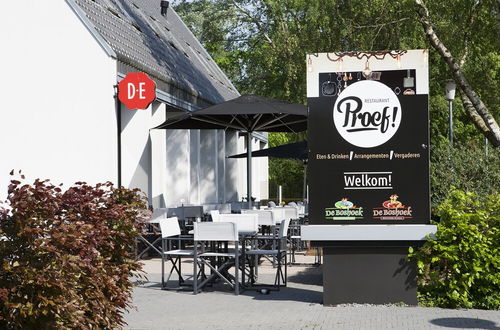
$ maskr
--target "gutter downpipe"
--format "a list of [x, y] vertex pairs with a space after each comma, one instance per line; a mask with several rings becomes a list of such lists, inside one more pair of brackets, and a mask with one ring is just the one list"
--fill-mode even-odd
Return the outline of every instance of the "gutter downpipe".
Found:
[[122, 185], [122, 175], [121, 148], [121, 103], [118, 98], [118, 94], [116, 92], [115, 94], [115, 109], [117, 121], [117, 184], [119, 189]]

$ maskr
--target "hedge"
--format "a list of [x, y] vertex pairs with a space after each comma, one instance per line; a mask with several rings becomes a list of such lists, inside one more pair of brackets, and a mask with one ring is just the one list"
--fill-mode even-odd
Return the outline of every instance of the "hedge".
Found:
[[434, 306], [450, 308], [500, 309], [500, 194], [496, 193], [488, 196], [479, 198], [476, 194], [452, 189], [448, 199], [439, 206], [438, 213], [440, 220], [437, 224], [437, 234], [431, 238], [417, 251], [410, 250], [410, 258], [416, 260], [419, 273], [418, 284], [420, 304], [427, 306]]
[[0, 257], [3, 262], [0, 268], [0, 328], [15, 329], [49, 328], [54, 329], [79, 328], [84, 329], [100, 328], [107, 329], [116, 328], [124, 325], [123, 312], [131, 306], [131, 294], [133, 285], [130, 280], [131, 276], [142, 277], [141, 264], [135, 260], [131, 253], [142, 222], [149, 216], [145, 197], [137, 190], [115, 189], [110, 182], [93, 186], [80, 181], [65, 191], [46, 180], [37, 180], [32, 184], [23, 184], [17, 180], [12, 180], [8, 190], [7, 202], [0, 208], [0, 238]]

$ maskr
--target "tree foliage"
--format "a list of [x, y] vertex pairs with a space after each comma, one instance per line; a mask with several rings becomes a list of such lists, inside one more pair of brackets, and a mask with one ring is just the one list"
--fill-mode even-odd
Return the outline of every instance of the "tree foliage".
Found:
[[[255, 93], [265, 96], [306, 104], [306, 54], [321, 52], [364, 51], [396, 49], [418, 49], [429, 48], [430, 106], [430, 125], [432, 146], [446, 143], [448, 134], [448, 107], [444, 90], [445, 81], [452, 78], [451, 71], [435, 49], [431, 47], [421, 26], [417, 12], [418, 8], [414, 0], [369, 0], [204, 0], [176, 1], [176, 9], [183, 19], [212, 54], [215, 60], [224, 70], [242, 93]], [[500, 73], [499, 2], [495, 0], [452, 0], [448, 1], [428, 0], [426, 4], [433, 18], [433, 26], [441, 40], [460, 62], [462, 70], [470, 84], [498, 122], [500, 115]], [[454, 133], [456, 145], [483, 145], [484, 140], [458, 96], [454, 103]], [[270, 177], [279, 175], [271, 170]], [[270, 164], [283, 161], [271, 160]]]
[[[292, 198], [299, 200], [303, 198], [304, 190], [303, 184], [305, 167], [302, 161], [290, 159], [271, 158], [269, 162], [269, 196], [271, 199], [278, 198], [278, 186], [281, 185], [282, 189], [283, 197]], [[290, 143], [298, 142], [304, 140], [305, 134], [274, 133], [269, 135], [269, 146], [272, 147]]]
[[468, 146], [459, 148], [450, 148], [448, 145], [436, 146], [431, 149], [431, 203], [434, 216], [438, 206], [447, 199], [450, 193], [450, 186], [468, 192], [473, 192], [480, 198], [484, 198], [488, 195], [500, 192], [500, 150], [491, 148], [485, 150], [472, 144]]
[[81, 182], [63, 192], [60, 187], [52, 185], [48, 180], [42, 181], [37, 179], [33, 184], [23, 184], [17, 180], [12, 180], [8, 190], [8, 199], [4, 207], [0, 207], [0, 258], [2, 262], [0, 269], [0, 327], [7, 329], [113, 329], [124, 325], [123, 311], [131, 306], [132, 284], [129, 277], [141, 271], [141, 264], [130, 255], [141, 224], [147, 215], [145, 198], [135, 190], [113, 188], [111, 183], [99, 184], [93, 187]]
[[[460, 93], [460, 98], [465, 109], [471, 121], [486, 138], [496, 147], [500, 147], [500, 127], [490, 111], [481, 98], [469, 82], [463, 69], [466, 62], [470, 47], [468, 43], [471, 33], [467, 29], [464, 37], [463, 48], [463, 54], [460, 60], [450, 50], [440, 38], [441, 34], [436, 32], [434, 28], [433, 23], [429, 9], [423, 0], [414, 0], [418, 7], [418, 16], [427, 37], [432, 47], [436, 50], [448, 67]], [[477, 1], [473, 5], [469, 12], [465, 21], [471, 26], [474, 22], [479, 15], [481, 2]], [[490, 15], [494, 12], [490, 9]], [[500, 5], [500, 1], [496, 3]]]
[[425, 305], [449, 308], [465, 308], [500, 309], [500, 249], [500, 194], [496, 193], [492, 195], [481, 198], [472, 193], [468, 193], [458, 190], [454, 190], [446, 201], [440, 205], [438, 212], [441, 219], [438, 225], [436, 237], [428, 239], [418, 251], [410, 250], [410, 257], [416, 260], [419, 273], [419, 294], [420, 302]]

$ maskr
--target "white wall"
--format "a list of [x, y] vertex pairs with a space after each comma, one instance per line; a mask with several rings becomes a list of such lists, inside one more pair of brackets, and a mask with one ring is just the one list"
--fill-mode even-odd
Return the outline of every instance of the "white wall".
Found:
[[199, 145], [200, 139], [200, 130], [190, 130], [190, 142], [189, 146], [190, 150], [190, 159], [189, 163], [190, 169], [189, 193], [190, 191], [189, 200], [189, 204], [200, 204], [201, 202], [199, 185], [200, 177], [199, 165], [200, 165], [199, 159], [200, 155]]
[[167, 138], [166, 143], [167, 150], [166, 155], [167, 162], [166, 173], [167, 178], [166, 182], [167, 198], [167, 206], [172, 207], [190, 203], [190, 158], [190, 130], [166, 130], [166, 134]]
[[[226, 201], [238, 201], [240, 197], [238, 196], [239, 178], [240, 177], [239, 168], [247, 169], [244, 163], [240, 168], [239, 164], [241, 161], [237, 159], [230, 159], [226, 158], [226, 164], [225, 183]], [[226, 131], [226, 140], [225, 144], [226, 150], [226, 157], [229, 156], [234, 155], [239, 153], [238, 143], [238, 133], [233, 131]]]
[[[148, 194], [150, 203], [155, 207], [174, 207], [183, 204], [198, 204], [222, 202], [226, 201], [225, 194], [226, 189], [225, 184], [226, 174], [230, 177], [236, 177], [236, 167], [231, 167], [226, 173], [226, 142], [224, 130], [177, 130], [149, 129], [157, 126], [165, 120], [166, 114], [165, 106], [156, 102], [146, 110], [128, 110], [122, 105], [122, 184], [129, 188], [138, 188]], [[230, 142], [236, 150], [236, 139]]]
[[[155, 130], [150, 130], [151, 147], [152, 187], [152, 205], [156, 208], [162, 208], [166, 207], [167, 201], [166, 199], [167, 195], [167, 182], [166, 169], [167, 165], [166, 150], [167, 149], [166, 144], [167, 141], [166, 130], [162, 129]], [[156, 126], [165, 120], [166, 116], [165, 104], [158, 102], [154, 102], [152, 106], [153, 125]]]
[[152, 170], [151, 157], [152, 159], [151, 146], [152, 142], [150, 137], [149, 130], [152, 124], [152, 106], [144, 110], [129, 110], [122, 103], [121, 110], [121, 146], [122, 186], [129, 188], [139, 188], [150, 197], [150, 204], [152, 195]]
[[29, 178], [50, 178], [53, 182], [68, 185], [80, 180], [94, 183], [117, 179], [117, 135], [113, 85], [116, 84], [116, 65], [100, 47], [69, 7], [63, 0], [54, 1], [25, 0], [3, 2], [0, 14], [0, 38], [2, 42], [0, 92], [2, 103], [0, 113], [0, 200], [5, 197], [10, 169], [22, 169]]
[[[258, 160], [258, 177], [259, 195], [259, 199], [269, 199], [269, 182], [268, 167], [269, 157], [260, 157]], [[263, 149], [268, 148], [268, 144], [262, 141], [258, 141], [259, 149]]]
[[[117, 82], [116, 61], [108, 56], [64, 0], [48, 1], [25, 0], [5, 2], [0, 13], [0, 39], [3, 47], [0, 53], [0, 61], [3, 65], [0, 86], [2, 105], [0, 112], [0, 200], [5, 197], [11, 169], [20, 169], [31, 179], [38, 177], [51, 179], [55, 183], [63, 183], [67, 186], [82, 180], [91, 183], [110, 181], [117, 183], [117, 128], [114, 95], [114, 86]], [[229, 160], [224, 157], [244, 151], [243, 138], [238, 139], [237, 132], [172, 130], [149, 130], [165, 120], [165, 105], [156, 102], [146, 110], [128, 110], [122, 105], [121, 117], [122, 169], [122, 185], [131, 188], [139, 188], [149, 195], [149, 200], [155, 207], [176, 206], [183, 202], [194, 204], [237, 200], [246, 194], [246, 160]], [[254, 159], [254, 197], [267, 198], [267, 159]]]
[[150, 130], [151, 127], [157, 126], [165, 121], [166, 115], [165, 104], [155, 101], [147, 110], [130, 110], [122, 105], [122, 184], [129, 188], [138, 188], [148, 195], [149, 199], [149, 203], [156, 207], [166, 207], [167, 199], [167, 158], [167, 134], [166, 130]]
[[[226, 159], [226, 156], [237, 153], [237, 133], [228, 131], [217, 130], [166, 130], [166, 181], [166, 207], [173, 207], [182, 204], [198, 204], [224, 202], [238, 199], [237, 185], [238, 179], [238, 170], [237, 161], [232, 159]], [[152, 134], [157, 130], [151, 130]], [[154, 187], [156, 182], [152, 182]]]
[[205, 203], [216, 203], [218, 195], [217, 186], [218, 188], [217, 181], [218, 177], [217, 168], [217, 147], [216, 130], [200, 130], [200, 157], [199, 161], [200, 177], [199, 175], [200, 195], [201, 201]]
[[226, 177], [225, 173], [226, 169], [226, 143], [225, 134], [224, 130], [217, 130], [216, 133], [217, 146], [216, 153], [217, 170], [216, 174], [217, 180], [217, 202], [222, 203], [227, 202], [226, 195]]
[[[269, 195], [268, 190], [269, 183], [268, 168], [268, 157], [252, 157], [252, 195], [258, 199], [256, 200], [267, 199]], [[247, 196], [247, 158], [241, 158], [237, 160], [238, 164], [238, 170], [237, 187], [239, 198]], [[246, 142], [246, 136], [239, 136], [237, 143], [238, 153], [247, 153]], [[262, 143], [260, 139], [252, 138], [252, 151], [260, 150], [266, 148], [268, 144]]]

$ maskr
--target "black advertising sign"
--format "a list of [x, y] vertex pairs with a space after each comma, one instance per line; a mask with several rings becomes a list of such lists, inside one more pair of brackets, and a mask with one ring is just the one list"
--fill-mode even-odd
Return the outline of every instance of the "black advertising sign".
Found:
[[428, 83], [427, 52], [420, 50], [413, 51], [374, 53], [316, 54], [308, 58], [308, 98], [309, 111], [308, 134], [310, 151], [308, 168], [309, 190], [309, 218], [311, 224], [353, 225], [360, 224], [428, 224], [430, 219], [429, 177]]

